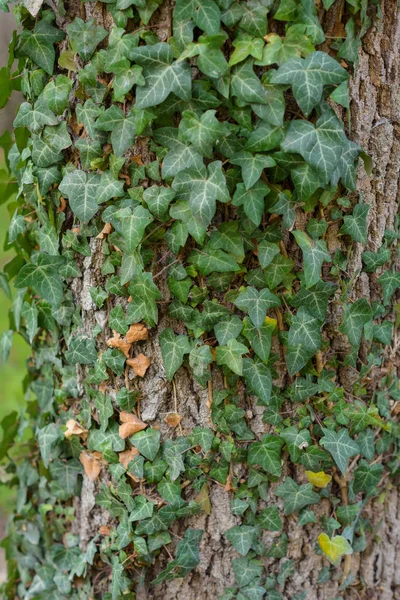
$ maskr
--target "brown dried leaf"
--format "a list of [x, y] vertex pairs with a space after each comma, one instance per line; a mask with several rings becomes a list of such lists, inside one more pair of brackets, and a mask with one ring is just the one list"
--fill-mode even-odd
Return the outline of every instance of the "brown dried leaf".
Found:
[[124, 411], [120, 412], [120, 419], [122, 423], [119, 428], [119, 436], [124, 439], [146, 428], [147, 424], [142, 421], [137, 417], [131, 413]]
[[141, 323], [136, 324], [132, 324], [127, 332], [125, 337], [128, 342], [133, 343], [139, 341], [148, 340], [148, 329]]
[[86, 475], [90, 481], [95, 481], [100, 473], [102, 465], [100, 460], [93, 454], [83, 451], [80, 455], [79, 459], [83, 466], [85, 471]]
[[140, 453], [139, 452], [136, 448], [131, 448], [125, 451], [119, 453], [119, 462], [127, 469], [130, 462], [136, 456]]
[[111, 529], [106, 525], [102, 525], [99, 529], [98, 533], [103, 536], [109, 536], [111, 532]]
[[207, 481], [202, 487], [198, 495], [194, 499], [196, 503], [200, 505], [201, 509], [207, 514], [210, 515], [211, 513], [211, 503], [209, 493], [209, 487]]
[[137, 357], [127, 360], [127, 364], [132, 367], [136, 375], [143, 378], [147, 370], [151, 363], [151, 359], [147, 357], [141, 353]]
[[66, 422], [66, 425], [67, 429], [64, 433], [65, 437], [69, 438], [74, 435], [80, 435], [85, 434], [89, 431], [86, 429], [82, 428], [80, 424], [75, 420], [71, 419]]
[[104, 239], [104, 237], [112, 232], [113, 227], [112, 227], [111, 223], [105, 223], [104, 227], [103, 228], [100, 233], [95, 237], [98, 239]]
[[183, 418], [182, 416], [176, 413], [174, 413], [166, 416], [164, 420], [169, 427], [174, 427], [178, 426], [181, 422]]
[[108, 346], [112, 348], [116, 348], [123, 352], [123, 353], [128, 359], [131, 345], [130, 343], [126, 341], [122, 338], [121, 337], [119, 333], [115, 333], [113, 337], [108, 339], [106, 343], [107, 343]]

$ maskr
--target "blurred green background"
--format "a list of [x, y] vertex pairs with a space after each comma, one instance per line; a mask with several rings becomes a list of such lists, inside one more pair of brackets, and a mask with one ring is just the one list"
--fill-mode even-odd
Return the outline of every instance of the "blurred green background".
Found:
[[[14, 410], [18, 411], [24, 400], [22, 387], [22, 383], [25, 373], [25, 361], [29, 354], [29, 347], [16, 333], [13, 337], [13, 345], [8, 362], [0, 365], [0, 421], [8, 414]], [[15, 27], [15, 22], [12, 14], [0, 13], [0, 67], [6, 65], [8, 58], [8, 45]], [[5, 247], [5, 240], [10, 221], [7, 205], [3, 204], [0, 208], [0, 271], [3, 267], [13, 256], [13, 251]], [[0, 135], [7, 129], [12, 129], [12, 124], [15, 114], [16, 108], [21, 101], [19, 94], [13, 92], [10, 103], [0, 111]], [[13, 508], [16, 491], [5, 485], [0, 484], [0, 540], [2, 536], [2, 520]], [[9, 328], [8, 315], [11, 303], [4, 293], [0, 290], [0, 333]], [[3, 166], [3, 156], [0, 155], [0, 170]]]

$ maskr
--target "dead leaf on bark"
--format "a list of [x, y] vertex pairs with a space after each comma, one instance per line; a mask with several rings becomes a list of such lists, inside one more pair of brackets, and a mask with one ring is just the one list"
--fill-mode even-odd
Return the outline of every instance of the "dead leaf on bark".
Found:
[[119, 453], [119, 462], [127, 469], [130, 462], [136, 456], [140, 453], [139, 452], [136, 448], [131, 448], [127, 450]]
[[136, 416], [131, 413], [124, 411], [120, 412], [120, 419], [122, 424], [119, 427], [119, 436], [124, 439], [146, 428], [147, 424], [142, 421]]
[[99, 534], [105, 536], [109, 536], [111, 532], [111, 530], [108, 526], [104, 525], [102, 525], [99, 529]]
[[80, 455], [79, 459], [83, 466], [86, 475], [90, 481], [95, 481], [100, 473], [102, 465], [101, 461], [93, 454], [83, 451]]
[[126, 339], [129, 343], [133, 343], [139, 341], [148, 340], [148, 329], [141, 323], [136, 324], [132, 324], [126, 334]]
[[209, 495], [209, 488], [208, 483], [205, 483], [202, 487], [199, 493], [195, 498], [195, 502], [200, 505], [201, 509], [207, 514], [210, 515], [211, 513], [211, 503]]
[[143, 378], [147, 370], [151, 363], [151, 359], [140, 353], [137, 357], [127, 360], [128, 365], [133, 368], [135, 375]]
[[123, 353], [128, 359], [131, 345], [130, 343], [123, 339], [119, 333], [115, 333], [113, 337], [108, 339], [106, 343], [109, 347], [118, 349], [123, 352]]
[[182, 416], [176, 413], [174, 413], [166, 416], [164, 420], [166, 424], [170, 427], [174, 427], [178, 426], [181, 422], [183, 418]]
[[66, 426], [67, 428], [64, 434], [66, 438], [69, 438], [74, 435], [80, 435], [85, 434], [89, 431], [86, 429], [82, 428], [80, 424], [75, 420], [71, 419], [66, 422]]
[[112, 227], [111, 223], [105, 223], [104, 227], [103, 228], [100, 233], [95, 237], [98, 239], [104, 239], [105, 236], [111, 233], [113, 228]]

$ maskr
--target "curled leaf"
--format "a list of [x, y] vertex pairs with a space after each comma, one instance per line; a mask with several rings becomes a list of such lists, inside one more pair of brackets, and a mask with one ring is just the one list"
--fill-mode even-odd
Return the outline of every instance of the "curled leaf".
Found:
[[67, 428], [64, 434], [66, 438], [69, 438], [74, 435], [79, 435], [86, 434], [88, 430], [81, 427], [81, 426], [76, 420], [72, 419], [71, 419], [66, 422], [66, 426]]
[[147, 424], [142, 421], [137, 417], [131, 413], [124, 411], [120, 412], [120, 419], [122, 423], [119, 428], [119, 436], [124, 439], [146, 428]]
[[147, 357], [141, 353], [137, 357], [127, 360], [127, 364], [133, 368], [135, 375], [143, 378], [147, 370], [151, 363], [151, 359]]
[[84, 451], [80, 454], [79, 459], [83, 466], [86, 475], [91, 482], [95, 481], [100, 473], [102, 465], [101, 461], [97, 455], [101, 456], [101, 453], [91, 453]]
[[131, 345], [130, 343], [125, 340], [121, 338], [120, 334], [116, 333], [113, 337], [108, 339], [106, 343], [111, 348], [115, 348], [120, 350], [127, 357], [129, 357], [129, 353]]
[[133, 343], [139, 341], [148, 340], [148, 329], [142, 323], [138, 323], [130, 326], [129, 330], [126, 334], [126, 339], [129, 343]]

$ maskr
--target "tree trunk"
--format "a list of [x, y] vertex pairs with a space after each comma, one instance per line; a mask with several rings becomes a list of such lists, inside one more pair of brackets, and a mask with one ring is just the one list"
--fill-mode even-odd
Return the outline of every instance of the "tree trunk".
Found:
[[[380, 364], [370, 364], [371, 340], [363, 336], [356, 361], [349, 366], [344, 357], [354, 351], [346, 334], [339, 330], [346, 305], [364, 297], [370, 303], [383, 301], [378, 279], [388, 266], [368, 273], [363, 266], [362, 252], [380, 250], [386, 230], [395, 230], [398, 204], [400, 161], [399, 114], [400, 75], [399, 71], [400, 21], [397, 0], [383, 0], [379, 6], [380, 18], [372, 11], [372, 23], [363, 37], [355, 66], [344, 65], [351, 71], [349, 138], [358, 143], [372, 161], [372, 173], [367, 173], [362, 160], [357, 172], [357, 190], [346, 193], [354, 207], [360, 198], [369, 207], [367, 243], [360, 243], [341, 233], [342, 217], [331, 218], [326, 204], [307, 211], [297, 204], [294, 223], [282, 229], [283, 239], [280, 245], [284, 256], [295, 259], [295, 270], [302, 269], [301, 255], [290, 231], [305, 231], [311, 218], [326, 218], [330, 225], [323, 237], [331, 257], [340, 249], [348, 258], [345, 274], [348, 297], [343, 301], [343, 288], [338, 289], [330, 302], [323, 332], [324, 346], [317, 353], [308, 371], [314, 379], [328, 363], [336, 388], [343, 388], [348, 405], [357, 397], [354, 386], [361, 379], [368, 403], [378, 394], [389, 394], [387, 376], [394, 376], [399, 366], [397, 336], [384, 352]], [[300, 527], [297, 514], [283, 516], [284, 501], [274, 493], [288, 476], [300, 484], [307, 483], [304, 465], [292, 461], [285, 446], [281, 478], [269, 474], [269, 487], [264, 496], [256, 499], [258, 510], [277, 505], [284, 526], [281, 532], [262, 530], [260, 539], [268, 553], [254, 552], [264, 568], [264, 598], [327, 600], [340, 597], [383, 600], [400, 599], [400, 577], [396, 569], [400, 556], [400, 497], [391, 477], [383, 475], [377, 493], [361, 512], [365, 523], [366, 548], [345, 557], [343, 569], [331, 568], [329, 578], [323, 578], [320, 572], [330, 564], [318, 548], [317, 537], [324, 530], [324, 518], [336, 517], [332, 496], [343, 506], [365, 497], [361, 494], [349, 497], [348, 485], [360, 457], [353, 458], [346, 478], [332, 465], [326, 468], [333, 477], [331, 491], [312, 507], [316, 520]], [[240, 556], [225, 536], [227, 530], [248, 520], [231, 512], [237, 486], [246, 483], [249, 467], [243, 459], [231, 462], [226, 484], [209, 477], [203, 491], [209, 494], [210, 508], [190, 517], [178, 519], [170, 526], [173, 542], [162, 549], [145, 568], [130, 546], [124, 548], [128, 557], [135, 556], [127, 573], [137, 600], [201, 600], [214, 600], [233, 587], [232, 598], [251, 598], [239, 593], [231, 561]], [[161, 441], [189, 436], [195, 427], [210, 428], [222, 441], [227, 437], [213, 421], [214, 394], [232, 385], [228, 375], [214, 362], [210, 365], [211, 379], [204, 387], [196, 381], [187, 360], [168, 381], [158, 334], [170, 327], [178, 336], [189, 333], [183, 322], [170, 316], [169, 264], [176, 260], [165, 238], [150, 245], [154, 255], [147, 269], [163, 296], [158, 302], [158, 325], [149, 328], [149, 338], [135, 343], [129, 350], [129, 358], [142, 354], [152, 360], [143, 377], [135, 376], [134, 369], [127, 367], [123, 375], [110, 374], [108, 379], [90, 386], [113, 398], [114, 417], [118, 424], [117, 392], [124, 387], [141, 393], [134, 415], [161, 433]], [[66, 530], [78, 536], [82, 554], [94, 538], [97, 545], [96, 558], [88, 568], [87, 575], [73, 579], [73, 589], [62, 598], [104, 598], [112, 576], [117, 577], [105, 547], [114, 543], [107, 537], [121, 522], [95, 500], [102, 484], [115, 485], [105, 457], [98, 478], [91, 478], [85, 466], [80, 491], [63, 504], [74, 508], [75, 519]], [[105, 353], [114, 334], [109, 325], [110, 311], [117, 306], [127, 309], [131, 300], [111, 293], [99, 309], [90, 290], [107, 285], [105, 241], [111, 230], [101, 233], [97, 223], [92, 232], [86, 229], [90, 252], [75, 255], [82, 275], [65, 280], [64, 294], [71, 292], [74, 306], [80, 314], [71, 333], [91, 339], [94, 329], [98, 329], [96, 352]], [[176, 554], [177, 543], [188, 529], [203, 530], [199, 563], [188, 575], [153, 585], [153, 581]], [[82, 401], [86, 400], [95, 425], [102, 421], [94, 399], [88, 396], [87, 383], [90, 367], [77, 363], [77, 392], [74, 397], [59, 393], [60, 402], [54, 407], [63, 425], [66, 412], [86, 429]], [[237, 446], [245, 449], [266, 433], [273, 434], [280, 430], [263, 419], [266, 408], [240, 378], [233, 383], [248, 426], [255, 436], [255, 441], [239, 440]], [[65, 32], [75, 17], [92, 18], [109, 32], [114, 21], [105, 4], [67, 2], [65, 14], [48, 0], [59, 28]], [[287, 372], [284, 333], [290, 326], [285, 307], [268, 313], [277, 318], [281, 335], [272, 337], [274, 384], [285, 391], [298, 377]], [[327, 12], [316, 2], [328, 42], [320, 48], [335, 53], [329, 46], [332, 38], [342, 34], [350, 13], [341, 0], [337, 0]], [[133, 145], [123, 156], [140, 167], [150, 164], [156, 157], [150, 134], [136, 137]], [[150, 29], [162, 42], [171, 39], [172, 3], [166, 2], [153, 15]], [[30, 553], [14, 535], [19, 521], [26, 518], [22, 504], [10, 528], [9, 558], [17, 560]], [[153, 484], [122, 476], [132, 487], [132, 496], [142, 494], [164, 505]], [[68, 190], [64, 190], [58, 214], [66, 212], [59, 239], [74, 227], [81, 227], [67, 206]], [[73, 115], [78, 99], [70, 97], [70, 115], [62, 115], [74, 140], [86, 138]], [[220, 204], [210, 228], [217, 230], [224, 221], [236, 220], [237, 208]], [[36, 359], [60, 374], [55, 360], [64, 359], [69, 328], [55, 358], [41, 357], [36, 337]], [[67, 544], [54, 524], [53, 508], [48, 510], [47, 539], [40, 544], [50, 552], [49, 538]], [[198, 489], [193, 489], [188, 478], [179, 479], [184, 500], [198, 500]], [[271, 547], [287, 534], [287, 552], [279, 558], [267, 557]], [[87, 453], [85, 434], [68, 454], [57, 454], [62, 460]], [[313, 432], [327, 415], [319, 403], [310, 431], [313, 442], [323, 434]], [[29, 591], [30, 582], [26, 576], [9, 598], [43, 598], [20, 594], [25, 585]], [[39, 401], [41, 412], [40, 429], [57, 420], [54, 412], [50, 417]], [[40, 501], [40, 487], [35, 481], [27, 496], [35, 507]], [[285, 399], [280, 409], [282, 415], [295, 415], [298, 405]], [[393, 452], [392, 445], [371, 459], [387, 464]], [[288, 92], [289, 119], [298, 117], [299, 110]], [[348, 116], [344, 108], [327, 100], [346, 125]], [[335, 281], [329, 267], [326, 262], [322, 268], [322, 280]], [[77, 166], [77, 149], [68, 148], [63, 154]], [[236, 307], [218, 291], [213, 296], [234, 311]], [[37, 456], [34, 464], [44, 478], [51, 477]], [[111, 77], [97, 78], [108, 86], [104, 102], [108, 107]], [[285, 35], [280, 20], [271, 22], [271, 30]], [[269, 589], [265, 580], [275, 573], [279, 581]], [[61, 53], [68, 49], [68, 33], [56, 52]], [[204, 276], [199, 275], [196, 282], [200, 289], [209, 285]], [[168, 425], [168, 416], [180, 415], [180, 424]], [[235, 278], [231, 287], [237, 291], [243, 283], [243, 277]], [[38, 565], [23, 568], [34, 578]], [[192, 78], [199, 78], [199, 70], [192, 61]], [[128, 96], [124, 103], [113, 102], [125, 110], [132, 98]], [[77, 73], [72, 73], [73, 90], [78, 88]], [[263, 224], [277, 219], [273, 209]], [[391, 399], [392, 420], [396, 419], [395, 401]], [[86, 61], [75, 55], [76, 62], [82, 69]], [[54, 74], [66, 75], [66, 70], [57, 66]], [[292, 561], [288, 578], [284, 575], [288, 560]], [[144, 187], [155, 183], [147, 173]], [[44, 208], [53, 204], [49, 196], [44, 198]], [[380, 427], [370, 424], [378, 440]], [[347, 195], [341, 187], [334, 198]], [[196, 246], [190, 237], [184, 248]], [[37, 367], [33, 377], [44, 377]], [[328, 392], [319, 392], [328, 404]], [[132, 175], [126, 168], [123, 181]], [[206, 464], [206, 474], [214, 464]], [[216, 452], [214, 462], [222, 460]], [[43, 553], [39, 562], [47, 563]], [[113, 593], [113, 600], [123, 597]]]

